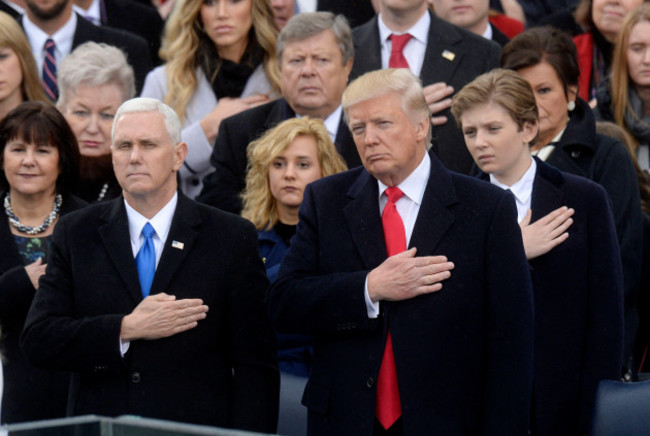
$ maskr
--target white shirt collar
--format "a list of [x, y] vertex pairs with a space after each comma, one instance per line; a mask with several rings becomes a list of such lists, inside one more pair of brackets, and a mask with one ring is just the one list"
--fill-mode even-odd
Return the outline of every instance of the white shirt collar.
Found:
[[[423, 159], [413, 172], [401, 183], [397, 186], [404, 194], [408, 198], [418, 205], [421, 205], [424, 193], [430, 173], [431, 163], [428, 152], [426, 152]], [[388, 186], [377, 180], [379, 189], [378, 193], [380, 198], [384, 193]]]
[[124, 201], [128, 220], [130, 237], [132, 245], [136, 245], [141, 236], [142, 229], [148, 221], [153, 227], [158, 238], [164, 243], [167, 239], [178, 200], [178, 193], [174, 193], [170, 201], [152, 218], [148, 219], [141, 214], [128, 204], [125, 198]]
[[394, 32], [387, 27], [383, 20], [382, 14], [379, 13], [378, 25], [381, 45], [385, 45], [391, 34], [395, 33], [398, 34], [404, 34], [409, 33], [414, 38], [426, 45], [428, 40], [428, 36], [431, 18], [427, 10], [418, 21], [410, 28], [403, 32]]
[[10, 0], [4, 1], [4, 3], [9, 6], [21, 15], [25, 14], [25, 9], [19, 5]]
[[73, 4], [73, 10], [96, 25], [101, 25], [100, 0], [93, 0], [88, 9], [86, 10], [75, 4]]
[[486, 28], [486, 29], [482, 36], [487, 39], [490, 40], [492, 40], [493, 36], [493, 31], [491, 26], [489, 22], [488, 21]]
[[23, 15], [22, 20], [23, 27], [28, 38], [32, 52], [37, 60], [37, 67], [40, 72], [44, 50], [44, 46], [47, 39], [51, 37], [56, 44], [55, 55], [58, 63], [71, 52], [75, 32], [77, 24], [77, 15], [73, 12], [69, 20], [56, 32], [52, 36], [46, 33], [29, 20], [27, 14]]
[[519, 221], [521, 221], [530, 207], [530, 202], [532, 194], [537, 165], [534, 158], [531, 158], [531, 163], [528, 169], [519, 180], [510, 186], [507, 185], [500, 182], [491, 174], [489, 176], [491, 183], [505, 190], [510, 190], [516, 199], [518, 208]]
[[332, 142], [334, 142], [339, 128], [339, 124], [341, 120], [342, 111], [342, 107], [340, 104], [323, 122], [329, 135]]

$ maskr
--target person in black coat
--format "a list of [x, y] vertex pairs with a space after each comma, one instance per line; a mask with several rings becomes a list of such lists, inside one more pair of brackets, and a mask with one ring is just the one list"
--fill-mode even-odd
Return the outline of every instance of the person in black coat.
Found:
[[[76, 183], [78, 170], [79, 154], [75, 137], [62, 115], [54, 107], [38, 102], [22, 103], [0, 123], [0, 161], [4, 170], [0, 175], [0, 186], [3, 190], [4, 210], [0, 215], [0, 275], [0, 320], [2, 351], [4, 362], [5, 385], [1, 416], [4, 423], [11, 423], [65, 417], [69, 377], [68, 373], [37, 369], [29, 364], [19, 346], [19, 337], [41, 276], [49, 259], [47, 254], [56, 220], [67, 213], [83, 207], [86, 203], [70, 194]], [[23, 225], [28, 222], [40, 225]]]
[[641, 265], [643, 253], [642, 220], [639, 187], [633, 161], [622, 143], [616, 140], [596, 133], [595, 118], [587, 103], [578, 97], [578, 86], [579, 70], [575, 55], [575, 47], [569, 35], [555, 29], [547, 27], [530, 29], [512, 39], [504, 49], [501, 61], [502, 67], [518, 71], [530, 84], [535, 94], [540, 116], [540, 139], [531, 149], [540, 159], [562, 171], [591, 179], [602, 186], [606, 191], [611, 202], [621, 255], [624, 284], [624, 373], [628, 371], [638, 325], [637, 297], [641, 274]]
[[[239, 113], [222, 121], [210, 160], [216, 170], [204, 178], [204, 186], [197, 200], [230, 212], [239, 213], [242, 209], [240, 194], [244, 188], [247, 163], [246, 149], [250, 142], [260, 137], [266, 130], [287, 119], [297, 116], [308, 116], [322, 119], [337, 150], [350, 168], [360, 165], [360, 159], [342, 115], [340, 101], [352, 66], [354, 53], [351, 31], [344, 18], [327, 12], [300, 13], [291, 18], [278, 37], [278, 55], [281, 66], [281, 87], [283, 98]], [[329, 59], [325, 67], [316, 66], [318, 57]], [[302, 59], [302, 63], [309, 62], [309, 67], [291, 64], [295, 58]]]
[[605, 190], [592, 181], [562, 172], [530, 155], [530, 146], [537, 139], [539, 122], [535, 98], [529, 84], [515, 72], [508, 70], [495, 70], [479, 77], [463, 88], [455, 97], [452, 104], [452, 112], [465, 135], [466, 144], [476, 163], [483, 171], [481, 178], [511, 192], [516, 206], [532, 280], [535, 312], [533, 407], [531, 425], [532, 434], [539, 436], [568, 436], [588, 433], [596, 389], [602, 379], [618, 379], [622, 358], [623, 285], [620, 257], [612, 213]]
[[[451, 95], [477, 76], [498, 66], [500, 46], [496, 43], [447, 22], [427, 10], [427, 2], [423, 0], [412, 2], [413, 7], [399, 6], [391, 6], [392, 2], [382, 1], [382, 14], [376, 16], [366, 23], [354, 29], [353, 34], [356, 57], [350, 77], [351, 81], [366, 72], [389, 67], [390, 41], [382, 41], [382, 29], [387, 27], [389, 32], [401, 33], [408, 32], [414, 35], [405, 47], [406, 56], [411, 71], [421, 79], [424, 86], [426, 98], [433, 114], [432, 138], [433, 144], [432, 150], [450, 170], [469, 174], [473, 163], [471, 157], [464, 146], [462, 134], [454, 123], [448, 110]], [[428, 19], [429, 23], [425, 36], [417, 35], [417, 31]], [[419, 47], [422, 52], [415, 52], [412, 61], [408, 60], [408, 51]], [[416, 64], [421, 58], [421, 69], [417, 71]]]
[[62, 218], [54, 232], [48, 268], [29, 312], [20, 342], [29, 361], [37, 366], [72, 371], [68, 415], [95, 414], [109, 416], [132, 414], [146, 417], [272, 433], [277, 427], [279, 380], [273, 334], [262, 303], [268, 283], [259, 255], [255, 227], [241, 218], [192, 201], [178, 192], [176, 176], [187, 152], [186, 144], [180, 141], [180, 121], [172, 109], [157, 100], [140, 98], [126, 101], [116, 113], [113, 134], [113, 166], [124, 195], [112, 201], [96, 204]]

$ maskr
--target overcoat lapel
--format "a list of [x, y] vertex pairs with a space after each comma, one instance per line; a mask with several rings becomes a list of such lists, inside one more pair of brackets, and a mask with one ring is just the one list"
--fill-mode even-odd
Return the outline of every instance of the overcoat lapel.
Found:
[[562, 182], [563, 178], [560, 172], [554, 168], [536, 159], [537, 165], [537, 169], [534, 181], [531, 202], [531, 207], [532, 211], [531, 222], [534, 222], [556, 209], [564, 205], [564, 194], [558, 185]]
[[192, 248], [198, 236], [198, 232], [194, 229], [201, 221], [196, 204], [183, 195], [179, 193], [178, 202], [167, 239], [154, 278], [152, 285], [152, 293], [167, 292], [171, 280]]
[[142, 300], [142, 295], [139, 283], [135, 261], [132, 250], [130, 240], [127, 215], [123, 197], [121, 196], [112, 201], [112, 205], [103, 213], [101, 218], [106, 222], [98, 228], [100, 236], [117, 272], [124, 283], [124, 287], [133, 300], [136, 305]]
[[457, 201], [454, 187], [448, 170], [435, 157], [431, 157], [431, 170], [418, 215], [409, 244], [409, 248], [416, 247], [418, 250], [417, 255], [421, 256], [433, 254], [435, 249], [443, 236], [454, 221], [454, 214], [447, 208]]
[[378, 186], [376, 181], [367, 171], [363, 170], [355, 182], [350, 188], [347, 194], [350, 199], [349, 203], [342, 209], [347, 220], [353, 241], [367, 269], [373, 269], [383, 262], [387, 257], [383, 229], [379, 212], [378, 195]]

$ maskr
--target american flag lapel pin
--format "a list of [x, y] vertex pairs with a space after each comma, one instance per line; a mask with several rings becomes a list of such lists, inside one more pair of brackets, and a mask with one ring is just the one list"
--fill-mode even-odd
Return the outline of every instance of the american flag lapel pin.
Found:
[[450, 61], [453, 61], [455, 58], [455, 53], [451, 52], [448, 50], [444, 50], [442, 54], [442, 57]]
[[185, 243], [174, 240], [171, 245], [172, 247], [177, 249], [182, 250], [184, 249], [184, 244]]

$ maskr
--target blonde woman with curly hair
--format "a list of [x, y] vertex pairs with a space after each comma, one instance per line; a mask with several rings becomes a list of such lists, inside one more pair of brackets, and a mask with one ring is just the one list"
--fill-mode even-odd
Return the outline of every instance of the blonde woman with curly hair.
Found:
[[167, 63], [155, 69], [148, 75], [141, 95], [164, 101], [176, 111], [183, 124], [182, 138], [188, 145], [188, 156], [180, 172], [182, 189], [189, 197], [195, 197], [200, 193], [203, 177], [212, 170], [209, 160], [221, 121], [225, 118], [245, 110], [267, 102], [279, 95], [279, 71], [275, 54], [277, 30], [269, 0], [178, 0], [166, 25], [160, 56]]
[[25, 101], [38, 100], [49, 103], [41, 85], [35, 61], [25, 34], [16, 20], [4, 12], [0, 12], [0, 71], [2, 75], [1, 79], [5, 85], [0, 91], [0, 120], [21, 103]]
[[[257, 228], [260, 254], [265, 264], [268, 279], [273, 282], [279, 269], [282, 257], [289, 246], [291, 237], [295, 234], [299, 209], [306, 186], [317, 179], [346, 170], [346, 165], [336, 150], [321, 119], [304, 117], [289, 119], [269, 130], [259, 139], [251, 143], [248, 148], [248, 168], [245, 191], [242, 196], [244, 205], [242, 216], [250, 220]], [[300, 405], [300, 398], [310, 371], [312, 359], [312, 337], [308, 335], [277, 334], [278, 358], [281, 375], [280, 407], [278, 429], [278, 434], [306, 434], [306, 409]]]

